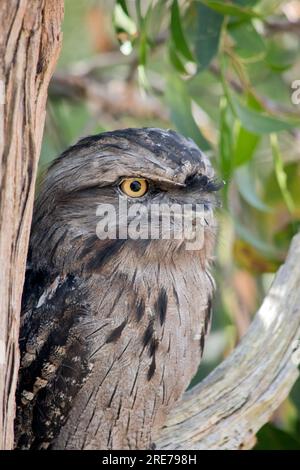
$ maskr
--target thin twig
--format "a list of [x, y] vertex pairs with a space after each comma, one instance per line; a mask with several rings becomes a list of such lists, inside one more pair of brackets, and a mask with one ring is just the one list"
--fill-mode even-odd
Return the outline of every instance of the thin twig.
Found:
[[286, 32], [291, 33], [298, 35], [300, 35], [300, 20], [294, 22], [283, 20], [281, 21], [275, 21], [271, 22], [267, 21], [264, 23], [267, 33], [267, 34], [286, 33]]

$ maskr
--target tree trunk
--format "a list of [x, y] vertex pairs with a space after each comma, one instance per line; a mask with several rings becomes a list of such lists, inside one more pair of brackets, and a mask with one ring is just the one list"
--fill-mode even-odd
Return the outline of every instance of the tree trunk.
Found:
[[15, 391], [19, 361], [18, 345], [19, 315], [34, 195], [34, 187], [43, 131], [48, 85], [59, 54], [61, 42], [61, 24], [63, 12], [63, 0], [1, 0], [0, 7], [0, 179], [0, 259], [1, 266], [0, 277], [0, 449], [11, 449], [13, 445], [13, 425], [15, 409]]

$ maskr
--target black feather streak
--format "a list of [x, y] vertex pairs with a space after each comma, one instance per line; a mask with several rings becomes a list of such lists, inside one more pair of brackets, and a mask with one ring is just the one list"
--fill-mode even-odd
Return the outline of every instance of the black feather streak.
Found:
[[200, 343], [200, 347], [201, 355], [202, 355], [204, 350], [205, 336], [203, 329], [201, 332]]
[[212, 307], [212, 300], [210, 297], [208, 300], [208, 304], [207, 309], [205, 313], [204, 328], [205, 335], [207, 333], [209, 324], [210, 323]]
[[127, 319], [120, 324], [120, 325], [114, 329], [113, 329], [109, 335], [106, 340], [106, 343], [109, 343], [117, 341], [120, 337], [122, 333], [122, 332], [125, 327], [127, 323]]
[[94, 255], [87, 264], [87, 269], [90, 270], [99, 270], [102, 266], [103, 264], [107, 262], [121, 249], [124, 244], [126, 240], [120, 239], [122, 240], [117, 240], [108, 245], [97, 253], [94, 254]]
[[155, 304], [155, 309], [158, 315], [159, 315], [160, 323], [162, 325], [163, 325], [166, 317], [167, 310], [168, 298], [165, 288], [161, 288], [158, 298]]
[[94, 246], [99, 240], [97, 236], [98, 235], [93, 235], [86, 240], [84, 244], [84, 248], [81, 252], [79, 256], [79, 260], [83, 258], [90, 253]]
[[140, 299], [137, 306], [136, 313], [137, 321], [139, 322], [142, 318], [144, 314], [145, 310], [145, 304], [144, 299]]
[[154, 330], [153, 325], [153, 320], [151, 319], [147, 327], [143, 336], [143, 344], [145, 348], [148, 344], [149, 344], [153, 337]]
[[150, 357], [154, 355], [155, 355], [155, 353], [158, 347], [159, 342], [156, 338], [152, 338], [149, 346], [149, 353]]
[[156, 362], [155, 355], [154, 355], [151, 362], [147, 375], [147, 380], [150, 381], [154, 375], [156, 368]]

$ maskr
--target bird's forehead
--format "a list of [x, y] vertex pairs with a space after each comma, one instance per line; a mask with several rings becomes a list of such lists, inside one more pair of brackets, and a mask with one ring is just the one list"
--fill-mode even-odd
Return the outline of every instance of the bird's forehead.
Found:
[[113, 152], [114, 158], [119, 160], [119, 165], [133, 169], [140, 170], [141, 174], [145, 170], [148, 176], [155, 175], [178, 181], [183, 183], [186, 177], [190, 174], [199, 173], [209, 173], [211, 167], [208, 158], [200, 150], [192, 140], [185, 138], [173, 130], [166, 130], [151, 128], [145, 128], [141, 129], [127, 129], [103, 134], [98, 144], [100, 153], [108, 153]]

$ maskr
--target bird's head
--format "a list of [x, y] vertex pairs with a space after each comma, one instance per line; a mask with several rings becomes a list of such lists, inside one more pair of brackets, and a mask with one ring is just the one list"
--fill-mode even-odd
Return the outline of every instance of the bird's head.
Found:
[[208, 159], [199, 149], [191, 139], [186, 139], [174, 131], [151, 128], [141, 128], [108, 132], [82, 139], [56, 159], [49, 169], [41, 186], [35, 206], [31, 238], [31, 247], [35, 254], [35, 263], [46, 263], [62, 269], [74, 265], [81, 269], [98, 269], [113, 256], [126, 247], [138, 257], [148, 261], [171, 255], [173, 260], [177, 253], [194, 252], [204, 253], [211, 247], [214, 231], [214, 221], [211, 210], [217, 205], [216, 192], [221, 186], [216, 182], [213, 169]]

